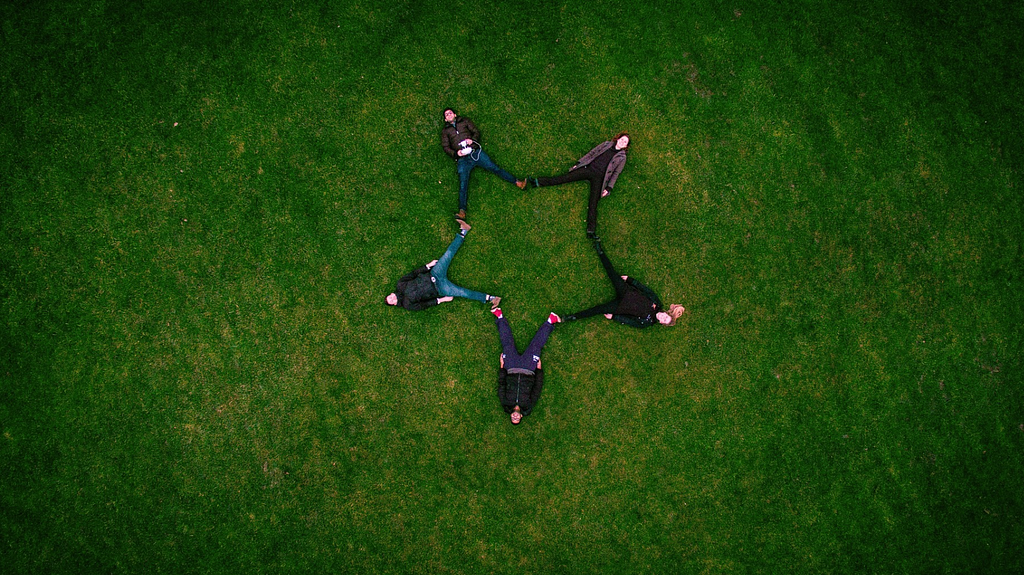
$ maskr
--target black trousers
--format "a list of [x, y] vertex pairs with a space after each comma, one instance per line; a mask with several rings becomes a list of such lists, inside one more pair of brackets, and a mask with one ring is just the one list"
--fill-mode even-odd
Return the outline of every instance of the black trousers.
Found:
[[568, 172], [564, 174], [548, 177], [537, 177], [538, 186], [554, 186], [572, 182], [587, 180], [590, 184], [590, 194], [587, 215], [587, 232], [591, 234], [596, 233], [597, 219], [597, 205], [601, 197], [605, 173], [605, 168], [598, 170], [592, 164]]
[[609, 259], [603, 251], [598, 251], [598, 255], [607, 274], [616, 292], [616, 298], [610, 301], [570, 315], [577, 319], [581, 319], [597, 315], [614, 314], [626, 292], [628, 286], [621, 276], [617, 273]]

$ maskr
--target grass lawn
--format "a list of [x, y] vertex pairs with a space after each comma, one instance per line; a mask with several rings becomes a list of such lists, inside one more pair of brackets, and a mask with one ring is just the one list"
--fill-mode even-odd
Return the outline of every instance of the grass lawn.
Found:
[[[1024, 201], [1021, 196], [1024, 8], [1018, 1], [908, 5], [902, 2], [521, 2], [148, 2], [130, 6], [96, 0], [41, 0], [0, 6], [0, 573], [1024, 573], [1024, 345]], [[593, 146], [626, 129], [634, 144], [614, 192], [599, 205], [600, 233], [613, 263], [688, 310], [676, 327], [636, 330], [598, 318], [559, 325], [544, 350], [545, 394], [521, 426], [510, 425], [494, 394], [500, 345], [487, 306], [464, 299], [416, 313], [383, 305], [399, 276], [439, 256], [454, 236], [458, 176], [438, 142], [446, 105], [473, 119], [493, 160], [518, 176], [559, 174]], [[465, 287], [499, 295], [521, 348], [551, 310], [564, 314], [607, 300], [614, 294], [584, 234], [586, 184], [523, 191], [478, 169], [469, 188], [471, 231], [448, 275]]]

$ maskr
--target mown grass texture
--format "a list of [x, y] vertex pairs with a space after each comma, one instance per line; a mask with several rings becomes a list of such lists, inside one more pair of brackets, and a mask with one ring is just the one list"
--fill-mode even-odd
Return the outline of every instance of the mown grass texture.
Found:
[[[2, 541], [5, 572], [522, 572], [1020, 572], [1021, 388], [1020, 7], [1009, 3], [908, 7], [891, 2], [749, 5], [719, 3], [555, 4], [153, 4], [130, 9], [99, 2], [46, 2], [3, 7], [2, 244]], [[598, 319], [559, 326], [544, 351], [547, 386], [534, 414], [513, 429], [493, 396], [499, 342], [484, 306], [461, 300], [417, 314], [383, 307], [382, 300], [400, 274], [439, 256], [453, 235], [457, 179], [438, 143], [441, 108], [451, 105], [477, 122], [491, 157], [517, 175], [559, 173], [590, 147], [620, 130], [630, 130], [635, 145], [615, 192], [600, 205], [600, 231], [613, 262], [690, 310], [675, 328], [636, 331]], [[585, 186], [523, 192], [487, 174], [475, 173], [470, 198], [472, 230], [450, 273], [461, 285], [499, 294], [521, 347], [550, 310], [570, 312], [612, 295], [584, 235]]]

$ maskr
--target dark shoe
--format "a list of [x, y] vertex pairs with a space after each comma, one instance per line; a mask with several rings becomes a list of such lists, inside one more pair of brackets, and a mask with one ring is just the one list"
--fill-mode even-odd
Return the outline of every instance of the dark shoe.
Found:
[[576, 321], [578, 318], [574, 315], [569, 315], [564, 318], [565, 321]]
[[466, 212], [464, 209], [460, 209], [459, 211], [455, 213], [455, 218], [458, 219], [465, 219], [466, 217]]
[[593, 240], [599, 242], [600, 240], [599, 236], [596, 233], [596, 231], [587, 230], [586, 234], [588, 239]]
[[535, 188], [540, 187], [540, 185], [536, 177], [528, 176], [526, 179], [526, 183]]

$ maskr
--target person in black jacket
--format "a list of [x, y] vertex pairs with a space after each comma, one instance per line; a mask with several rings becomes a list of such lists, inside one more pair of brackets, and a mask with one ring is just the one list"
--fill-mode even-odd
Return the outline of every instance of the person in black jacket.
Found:
[[465, 219], [468, 202], [468, 188], [470, 176], [473, 169], [478, 166], [494, 173], [504, 180], [516, 184], [520, 189], [525, 188], [525, 181], [519, 180], [492, 161], [479, 143], [480, 135], [479, 131], [470, 119], [458, 116], [452, 108], [446, 108], [443, 113], [445, 125], [441, 135], [442, 148], [457, 164], [457, 171], [460, 180], [459, 197], [459, 210], [456, 214], [456, 218]]
[[585, 180], [589, 182], [590, 192], [588, 206], [586, 234], [591, 239], [596, 238], [597, 216], [597, 206], [600, 199], [609, 195], [626, 162], [630, 139], [628, 133], [622, 131], [612, 139], [597, 145], [581, 158], [576, 163], [567, 173], [549, 177], [528, 177], [527, 181], [535, 187], [550, 186]]
[[660, 299], [649, 287], [632, 278], [618, 275], [604, 251], [599, 239], [594, 239], [594, 247], [616, 292], [615, 299], [582, 311], [567, 315], [565, 320], [572, 321], [602, 314], [607, 318], [632, 327], [643, 328], [657, 324], [669, 326], [674, 325], [676, 321], [686, 310], [683, 306], [676, 304], [670, 305], [667, 311], [663, 309]]
[[543, 386], [543, 375], [540, 354], [555, 325], [561, 321], [558, 315], [550, 313], [548, 318], [537, 331], [530, 343], [522, 354], [518, 352], [511, 329], [500, 308], [495, 308], [492, 312], [496, 317], [496, 323], [502, 347], [502, 352], [500, 358], [497, 394], [500, 403], [514, 425], [518, 425], [525, 416], [529, 415], [539, 399]]
[[460, 226], [460, 231], [439, 260], [435, 260], [407, 274], [398, 280], [395, 291], [386, 296], [386, 303], [393, 306], [400, 305], [406, 309], [416, 311], [451, 301], [457, 296], [478, 301], [491, 303], [492, 309], [498, 306], [501, 298], [480, 292], [467, 289], [452, 283], [447, 277], [447, 270], [456, 253], [461, 246], [471, 226], [463, 220], [457, 220]]

